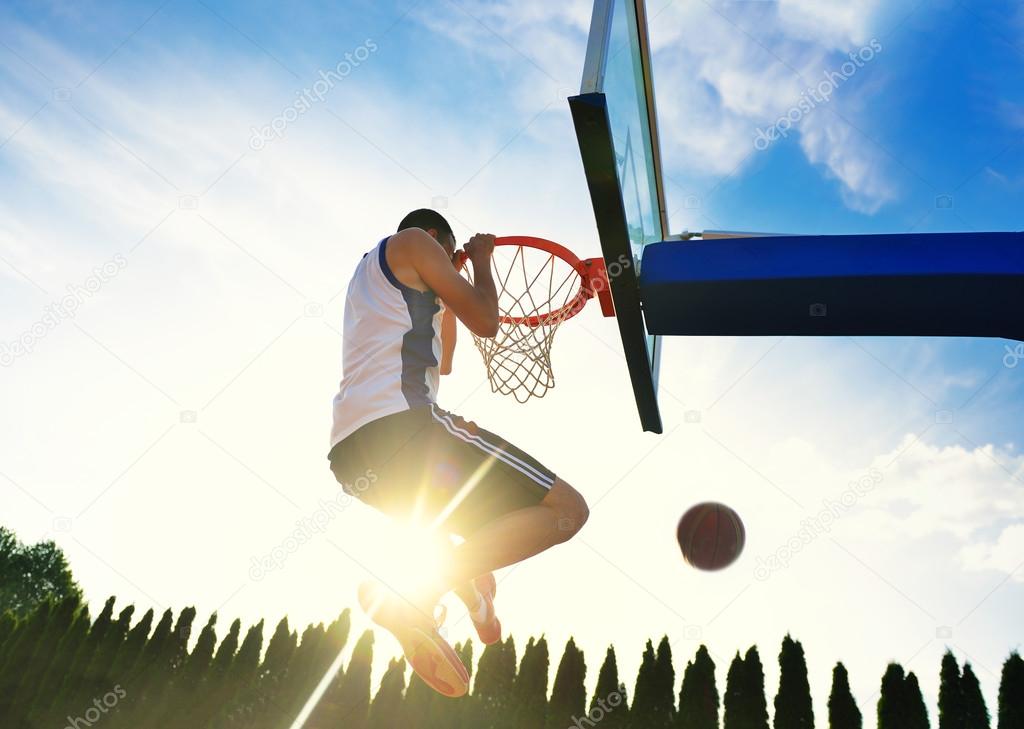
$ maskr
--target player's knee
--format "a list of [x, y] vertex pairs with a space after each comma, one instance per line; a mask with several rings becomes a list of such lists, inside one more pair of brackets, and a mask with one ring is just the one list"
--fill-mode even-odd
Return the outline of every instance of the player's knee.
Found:
[[553, 505], [558, 513], [558, 537], [560, 542], [566, 541], [579, 532], [589, 518], [589, 509], [583, 496], [577, 491], [560, 479], [553, 490], [551, 495], [556, 497]]

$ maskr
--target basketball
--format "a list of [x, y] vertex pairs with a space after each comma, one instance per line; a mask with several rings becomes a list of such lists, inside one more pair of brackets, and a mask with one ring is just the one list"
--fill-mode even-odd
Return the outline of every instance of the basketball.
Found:
[[745, 528], [737, 513], [726, 505], [713, 502], [704, 502], [696, 505], [687, 510], [678, 523], [677, 538], [684, 559], [693, 567], [706, 571], [720, 570], [732, 564], [742, 552], [745, 542]]

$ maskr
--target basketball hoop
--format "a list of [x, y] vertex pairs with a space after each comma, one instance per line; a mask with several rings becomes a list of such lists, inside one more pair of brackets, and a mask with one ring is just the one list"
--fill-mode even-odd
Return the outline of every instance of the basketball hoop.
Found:
[[[580, 259], [570, 250], [549, 240], [526, 236], [508, 236], [496, 238], [492, 266], [498, 296], [499, 328], [494, 338], [473, 337], [486, 367], [492, 392], [511, 395], [522, 404], [532, 397], [543, 397], [555, 383], [551, 360], [551, 351], [554, 335], [560, 325], [582, 311], [588, 300], [597, 295], [605, 316], [615, 316], [603, 258]], [[463, 267], [463, 273], [472, 281], [472, 274], [468, 267]]]

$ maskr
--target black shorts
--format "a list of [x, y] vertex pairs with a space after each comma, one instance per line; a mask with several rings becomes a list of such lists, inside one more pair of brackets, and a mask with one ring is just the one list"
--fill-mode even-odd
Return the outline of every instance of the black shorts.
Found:
[[451, 533], [466, 536], [488, 522], [511, 511], [538, 504], [554, 484], [555, 475], [532, 457], [502, 438], [432, 404], [384, 417], [366, 424], [333, 447], [328, 457], [332, 471], [347, 493], [395, 518], [415, 518]]

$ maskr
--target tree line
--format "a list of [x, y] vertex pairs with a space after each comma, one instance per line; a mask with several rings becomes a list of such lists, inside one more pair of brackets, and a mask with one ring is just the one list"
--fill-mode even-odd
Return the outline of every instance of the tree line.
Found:
[[[371, 682], [374, 637], [369, 630], [358, 638], [342, 668], [339, 659], [349, 640], [350, 616], [347, 609], [329, 624], [309, 625], [299, 634], [282, 618], [265, 646], [263, 620], [244, 631], [238, 619], [218, 638], [218, 615], [198, 626], [195, 608], [136, 616], [134, 605], [116, 610], [113, 596], [93, 619], [60, 549], [51, 541], [27, 546], [0, 525], [0, 726], [4, 729], [82, 729], [87, 727], [185, 729], [273, 729], [290, 727], [316, 689], [323, 694], [304, 725], [310, 729], [446, 729], [457, 726], [502, 729], [768, 729], [770, 720], [761, 659], [756, 646], [735, 655], [728, 666], [724, 695], [717, 690], [715, 661], [703, 644], [684, 668], [677, 692], [671, 641], [647, 642], [631, 694], [619, 674], [615, 651], [609, 646], [599, 669], [595, 689], [589, 700], [584, 685], [588, 665], [572, 638], [564, 648], [551, 683], [549, 646], [545, 638], [530, 638], [519, 657], [512, 638], [485, 648], [476, 664], [470, 695], [453, 701], [435, 694], [399, 659], [391, 660], [375, 691]], [[941, 662], [936, 729], [995, 729], [972, 667], [947, 652]], [[771, 716], [772, 729], [812, 729], [815, 722], [802, 644], [786, 635], [779, 654], [780, 681]], [[930, 729], [927, 709], [915, 674], [894, 663], [883, 674], [875, 710], [878, 729]], [[1003, 664], [998, 697], [997, 729], [1024, 729], [1024, 660], [1014, 651]], [[826, 715], [817, 724], [835, 729], [860, 729], [866, 722], [851, 692], [846, 667], [835, 665]], [[473, 668], [473, 643], [455, 646], [466, 667]]]
[[[61, 598], [49, 597], [21, 614], [9, 609], [0, 616], [0, 726], [12, 729], [63, 728], [266, 729], [288, 728], [349, 641], [350, 617], [347, 609], [329, 624], [308, 625], [299, 635], [286, 618], [278, 622], [265, 646], [263, 621], [244, 630], [237, 619], [219, 637], [216, 613], [200, 626], [194, 607], [157, 616], [152, 609], [136, 619], [134, 605], [117, 610], [111, 597], [94, 619], [76, 591]], [[345, 664], [330, 680], [305, 726], [311, 729], [447, 729], [451, 727], [507, 729], [769, 729], [811, 729], [815, 723], [803, 646], [787, 634], [778, 655], [781, 682], [770, 706], [765, 693], [763, 664], [756, 646], [731, 658], [723, 693], [717, 690], [714, 659], [703, 644], [687, 663], [677, 684], [669, 638], [647, 643], [630, 692], [619, 673], [614, 649], [609, 647], [598, 670], [595, 691], [588, 697], [584, 684], [588, 668], [582, 652], [571, 638], [563, 649], [549, 687], [551, 657], [545, 637], [529, 639], [519, 656], [512, 638], [485, 648], [477, 661], [470, 694], [454, 701], [437, 695], [407, 669], [404, 659], [392, 659], [375, 690], [370, 678], [375, 636], [368, 630], [358, 637]], [[970, 662], [961, 664], [948, 651], [941, 662], [937, 729], [995, 729]], [[929, 718], [916, 675], [893, 662], [883, 673], [876, 709], [878, 729], [929, 729]], [[998, 729], [1024, 729], [1024, 660], [1014, 651], [1003, 664], [997, 711]], [[838, 729], [861, 729], [866, 721], [851, 692], [846, 667], [835, 665], [826, 717], [818, 717], [818, 725]], [[473, 643], [455, 647], [467, 666], [473, 666]]]

